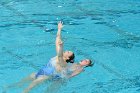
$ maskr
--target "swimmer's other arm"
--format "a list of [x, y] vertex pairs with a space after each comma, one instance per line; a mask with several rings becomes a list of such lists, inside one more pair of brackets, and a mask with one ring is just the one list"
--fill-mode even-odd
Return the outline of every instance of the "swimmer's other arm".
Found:
[[80, 70], [76, 70], [70, 75], [67, 77], [69, 78], [73, 77], [79, 74], [85, 70], [81, 69]]

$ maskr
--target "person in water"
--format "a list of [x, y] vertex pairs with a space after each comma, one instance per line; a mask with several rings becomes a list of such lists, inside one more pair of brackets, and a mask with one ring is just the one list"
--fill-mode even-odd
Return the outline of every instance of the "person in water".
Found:
[[63, 43], [61, 37], [61, 31], [63, 27], [61, 20], [58, 24], [58, 29], [56, 39], [56, 53], [57, 55], [55, 57], [51, 58], [49, 62], [42, 68], [36, 73], [32, 73], [30, 76], [33, 80], [31, 84], [22, 92], [24, 93], [28, 93], [32, 88], [45, 80], [49, 79], [51, 77], [55, 78], [59, 78], [63, 77], [61, 75], [62, 69], [63, 71], [66, 66], [67, 66], [67, 62], [73, 63], [74, 61], [74, 57], [75, 57], [73, 52], [71, 51], [67, 51], [63, 52]]
[[66, 71], [67, 71], [65, 76], [66, 78], [70, 78], [79, 74], [82, 72], [83, 72], [85, 67], [92, 67], [93, 65], [92, 61], [89, 59], [84, 59], [82, 60], [78, 63], [74, 63], [69, 65], [66, 67]]

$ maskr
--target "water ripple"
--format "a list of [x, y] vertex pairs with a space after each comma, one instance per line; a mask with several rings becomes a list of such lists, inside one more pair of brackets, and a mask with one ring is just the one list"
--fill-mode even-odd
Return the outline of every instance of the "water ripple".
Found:
[[96, 17], [92, 17], [91, 20], [103, 20], [103, 18]]
[[113, 41], [105, 41], [107, 42], [103, 41], [105, 42], [94, 41], [87, 39], [83, 38], [79, 38], [81, 39], [87, 42], [84, 43], [82, 44], [85, 46], [85, 43], [88, 43], [86, 45], [89, 46], [103, 47], [118, 47], [123, 48], [130, 49], [134, 47], [140, 47], [139, 45], [140, 41], [140, 37], [132, 37], [134, 38], [120, 39]]
[[93, 89], [92, 88], [92, 92], [95, 92], [96, 90], [96, 93], [101, 93], [98, 91], [104, 91], [104, 93], [113, 93], [111, 92], [115, 93], [113, 92], [118, 92], [125, 89], [134, 88], [139, 88], [138, 91], [140, 88], [140, 76], [134, 76], [133, 78], [123, 79], [114, 79], [107, 82], [97, 82], [93, 84], [92, 83], [92, 87], [96, 87]]
[[108, 22], [97, 22], [94, 24], [106, 24]]

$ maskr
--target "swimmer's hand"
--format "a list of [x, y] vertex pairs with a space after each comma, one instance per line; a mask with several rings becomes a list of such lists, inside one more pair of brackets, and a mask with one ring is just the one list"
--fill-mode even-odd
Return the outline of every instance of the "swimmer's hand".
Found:
[[58, 28], [60, 31], [63, 27], [63, 22], [59, 21], [61, 22], [58, 22]]

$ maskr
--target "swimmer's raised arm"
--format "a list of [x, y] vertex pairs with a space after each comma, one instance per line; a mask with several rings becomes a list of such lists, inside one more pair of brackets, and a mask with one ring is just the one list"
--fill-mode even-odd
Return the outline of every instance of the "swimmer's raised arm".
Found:
[[56, 49], [58, 60], [60, 65], [64, 66], [66, 64], [63, 59], [63, 43], [61, 37], [61, 31], [63, 27], [63, 25], [61, 21], [58, 23], [58, 29], [56, 39]]
[[58, 24], [58, 29], [56, 39], [56, 48], [57, 56], [63, 56], [63, 43], [61, 37], [61, 31], [63, 27], [61, 20]]

